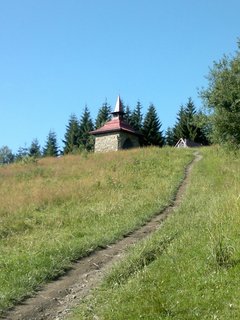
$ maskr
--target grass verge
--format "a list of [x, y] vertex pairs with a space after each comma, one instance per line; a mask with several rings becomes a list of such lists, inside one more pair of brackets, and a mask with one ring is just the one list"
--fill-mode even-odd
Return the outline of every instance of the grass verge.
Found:
[[240, 154], [228, 154], [219, 148], [208, 148], [202, 150], [204, 158], [194, 167], [189, 185], [182, 204], [176, 211], [153, 236], [143, 241], [130, 251], [126, 259], [115, 266], [111, 273], [107, 275], [101, 287], [74, 312], [70, 320], [85, 319], [117, 320], [126, 319], [171, 320], [188, 319], [215, 319], [219, 320], [240, 319], [240, 293], [239, 289], [240, 255]]

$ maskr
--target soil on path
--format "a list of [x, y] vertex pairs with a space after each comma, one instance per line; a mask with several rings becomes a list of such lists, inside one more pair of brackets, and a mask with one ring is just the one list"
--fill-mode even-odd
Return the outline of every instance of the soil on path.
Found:
[[15, 320], [59, 320], [66, 319], [72, 308], [78, 305], [90, 292], [90, 290], [97, 287], [103, 277], [112, 265], [122, 258], [127, 248], [149, 235], [157, 229], [161, 227], [162, 223], [180, 204], [184, 195], [189, 179], [191, 170], [195, 162], [201, 160], [201, 156], [196, 151], [194, 160], [189, 164], [185, 170], [185, 176], [175, 196], [173, 203], [155, 216], [141, 228], [129, 234], [125, 235], [123, 239], [102, 249], [97, 250], [86, 257], [73, 264], [71, 269], [63, 276], [54, 281], [43, 286], [41, 290], [37, 292], [34, 296], [23, 301], [22, 304], [16, 306], [5, 315], [2, 319]]

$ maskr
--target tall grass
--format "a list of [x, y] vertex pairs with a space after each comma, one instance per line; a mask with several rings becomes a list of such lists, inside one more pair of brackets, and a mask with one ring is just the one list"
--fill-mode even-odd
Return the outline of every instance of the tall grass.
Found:
[[183, 319], [213, 319], [224, 320], [240, 319], [240, 293], [239, 289], [240, 259], [240, 154], [228, 154], [219, 148], [209, 148], [201, 151], [204, 156], [203, 160], [196, 165], [192, 173], [191, 181], [181, 206], [176, 211], [153, 236], [137, 245], [129, 254], [127, 258], [119, 264], [107, 275], [103, 284], [95, 293], [91, 300], [86, 300], [71, 319], [113, 319], [117, 320], [124, 319], [159, 319], [163, 320], [170, 319], [176, 320]]
[[15, 164], [0, 168], [0, 301], [0, 311], [5, 309], [29, 294], [44, 282], [59, 275], [70, 265], [71, 261], [87, 254], [98, 247], [112, 242], [141, 225], [153, 215], [170, 203], [183, 176], [184, 168], [192, 158], [192, 152], [187, 150], [179, 150], [150, 148], [130, 151], [104, 154], [85, 154], [81, 156], [67, 156], [56, 159], [42, 159], [36, 163], [22, 164]]

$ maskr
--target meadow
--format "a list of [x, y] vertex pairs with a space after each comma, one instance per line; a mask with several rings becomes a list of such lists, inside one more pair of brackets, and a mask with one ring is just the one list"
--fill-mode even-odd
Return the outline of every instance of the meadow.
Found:
[[230, 153], [217, 147], [200, 149], [203, 159], [195, 165], [191, 174], [191, 179], [180, 207], [165, 221], [162, 228], [130, 250], [126, 258], [116, 265], [105, 278], [102, 285], [94, 292], [90, 299], [86, 299], [74, 313], [70, 320], [85, 319], [123, 320], [140, 319], [154, 320], [205, 319], [226, 320], [240, 319], [240, 293], [239, 289], [240, 259], [240, 153]]
[[73, 261], [87, 255], [99, 247], [103, 247], [113, 242], [142, 225], [153, 216], [171, 203], [184, 175], [184, 168], [193, 158], [193, 152], [189, 150], [178, 150], [167, 148], [147, 148], [143, 149], [104, 154], [93, 154], [71, 155], [58, 158], [46, 158], [28, 163], [21, 163], [0, 167], [0, 310], [3, 311], [30, 295], [44, 283], [56, 278], [69, 268]]

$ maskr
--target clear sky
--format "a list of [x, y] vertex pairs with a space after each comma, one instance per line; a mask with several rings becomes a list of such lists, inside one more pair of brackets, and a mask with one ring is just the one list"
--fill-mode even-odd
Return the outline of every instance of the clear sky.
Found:
[[240, 35], [240, 0], [235, 0], [77, 0], [0, 0], [0, 147], [6, 145], [15, 153], [20, 146], [29, 145], [36, 137], [43, 148], [50, 129], [56, 132], [59, 146], [64, 136], [70, 115], [74, 112], [79, 118], [86, 103], [94, 120], [99, 108], [105, 100], [114, 108], [118, 93], [125, 103], [134, 108], [138, 100], [142, 103], [144, 114], [151, 102], [156, 106], [163, 130], [174, 124], [179, 107], [191, 96], [197, 108], [201, 106], [201, 101], [198, 97], [198, 88], [207, 85], [206, 76], [214, 60], [218, 60], [225, 54], [234, 53], [237, 48], [237, 39]]

